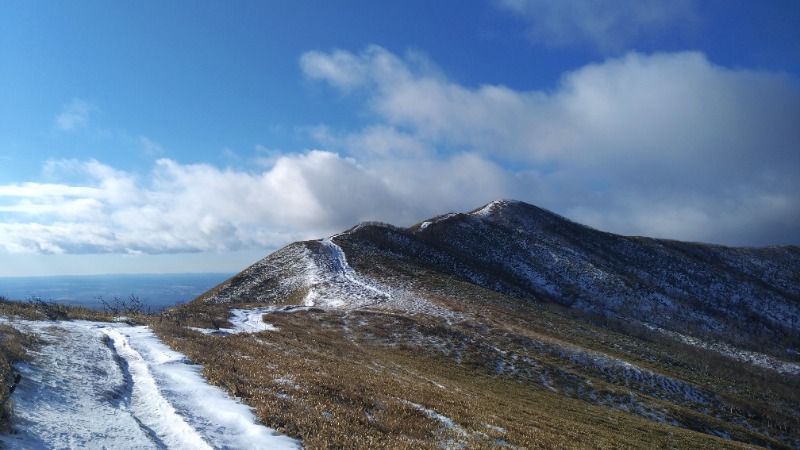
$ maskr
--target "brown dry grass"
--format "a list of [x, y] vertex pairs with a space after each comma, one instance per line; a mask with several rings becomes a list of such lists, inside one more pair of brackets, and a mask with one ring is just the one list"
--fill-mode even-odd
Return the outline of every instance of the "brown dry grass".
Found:
[[[519, 448], [753, 448], [746, 445], [678, 427], [665, 425], [552, 392], [534, 380], [495, 374], [495, 362], [479, 338], [483, 332], [494, 346], [498, 331], [468, 323], [450, 326], [439, 319], [426, 316], [409, 317], [382, 312], [316, 312], [272, 313], [266, 319], [281, 330], [221, 337], [204, 335], [163, 319], [152, 326], [167, 343], [203, 365], [207, 378], [254, 407], [260, 419], [269, 426], [302, 439], [307, 449], [364, 448], [418, 449], [460, 445], [466, 448], [496, 448], [509, 445]], [[675, 414], [709, 427], [725, 429], [740, 438], [779, 447], [780, 443], [689, 410], [673, 407]], [[600, 390], [620, 390], [598, 378], [590, 379]], [[450, 347], [460, 350], [460, 357], [440, 343], [449, 340], [465, 344]], [[434, 411], [454, 422], [452, 427], [433, 415]], [[539, 363], [562, 364], [542, 356]]]
[[[34, 299], [27, 301], [10, 300], [0, 296], [0, 315], [10, 319], [39, 320], [77, 320], [108, 321], [113, 319], [114, 315], [104, 312], [76, 306], [70, 306], [39, 299]], [[147, 320], [145, 314], [129, 315], [130, 320], [138, 323], [142, 323]]]
[[[432, 274], [423, 274], [426, 283], [417, 292], [438, 305], [463, 315], [461, 320], [386, 311], [309, 311], [269, 314], [266, 319], [281, 330], [251, 334], [208, 336], [185, 327], [228, 328], [228, 306], [194, 302], [152, 316], [133, 316], [132, 321], [149, 324], [166, 343], [203, 366], [207, 379], [253, 406], [262, 423], [303, 440], [306, 449], [357, 448], [425, 449], [445, 446], [469, 448], [719, 448], [788, 447], [771, 436], [791, 435], [799, 428], [794, 410], [800, 402], [798, 381], [771, 372], [728, 364], [706, 351], [691, 351], [683, 346], [597, 327], [562, 309], [507, 297], [457, 280]], [[665, 400], [658, 393], [626, 384], [625, 379], [573, 362], [549, 347], [572, 346], [620, 358], [646, 369], [719, 394], [719, 404], [704, 413], [694, 405]], [[0, 300], [0, 316], [40, 320], [51, 318], [109, 320], [111, 315], [91, 310]], [[679, 426], [663, 424], [607, 405], [621, 405], [632, 393], [645, 411], [657, 411]], [[2, 348], [11, 361], [22, 354], [24, 339], [2, 329]], [[387, 268], [402, 284], [411, 285], [421, 274]], [[730, 441], [708, 434], [711, 429], [733, 437]], [[748, 429], [733, 422], [744, 418], [755, 428]], [[381, 276], [381, 264], [373, 264], [373, 275]], [[600, 407], [597, 397], [611, 399]], [[513, 370], [497, 368], [513, 362]]]
[[13, 413], [13, 401], [11, 397], [12, 391], [16, 384], [15, 379], [16, 373], [13, 368], [12, 364], [26, 359], [26, 349], [34, 345], [34, 338], [20, 332], [11, 326], [6, 324], [0, 324], [0, 384], [0, 426], [0, 430], [4, 429], [8, 424], [12, 417]]

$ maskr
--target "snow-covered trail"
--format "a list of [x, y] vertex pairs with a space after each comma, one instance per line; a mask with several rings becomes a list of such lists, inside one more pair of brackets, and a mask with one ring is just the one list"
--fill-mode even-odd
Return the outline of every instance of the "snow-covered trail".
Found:
[[301, 306], [334, 309], [355, 309], [364, 308], [402, 311], [406, 313], [421, 313], [445, 317], [449, 320], [460, 320], [464, 317], [459, 313], [455, 313], [448, 308], [436, 305], [427, 299], [395, 284], [383, 282], [368, 275], [358, 273], [348, 262], [345, 252], [334, 240], [338, 235], [318, 240], [320, 246], [318, 251], [308, 251], [305, 256], [308, 263], [304, 276], [303, 284], [309, 288]]
[[317, 260], [313, 264], [309, 276], [311, 288], [304, 301], [305, 306], [314, 306], [338, 308], [343, 307], [357, 307], [372, 306], [392, 300], [392, 293], [383, 289], [367, 277], [362, 277], [348, 264], [343, 250], [329, 238], [320, 240], [322, 249]]
[[339, 276], [343, 277], [346, 281], [359, 287], [371, 293], [374, 297], [387, 299], [391, 298], [391, 293], [388, 292], [368, 283], [361, 279], [353, 268], [349, 264], [346, 259], [344, 252], [340, 246], [333, 242], [331, 238], [326, 238], [321, 241], [322, 245], [329, 251], [333, 265], [334, 273]]
[[17, 365], [23, 378], [13, 395], [15, 414], [12, 433], [0, 437], [0, 443], [10, 448], [91, 448], [162, 449], [261, 448], [268, 449], [301, 448], [299, 442], [258, 424], [250, 408], [228, 396], [225, 392], [208, 384], [201, 375], [201, 367], [193, 364], [183, 355], [168, 348], [146, 327], [125, 325], [120, 323], [8, 321], [22, 331], [35, 333], [45, 341], [38, 351], [30, 352], [33, 360]]

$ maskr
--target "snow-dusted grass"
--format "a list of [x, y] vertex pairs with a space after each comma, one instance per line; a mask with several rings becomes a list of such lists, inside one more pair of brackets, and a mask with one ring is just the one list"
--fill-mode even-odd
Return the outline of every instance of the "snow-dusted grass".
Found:
[[800, 364], [781, 360], [777, 358], [757, 352], [740, 349], [728, 344], [720, 342], [710, 342], [691, 336], [654, 327], [648, 327], [652, 329], [686, 344], [713, 351], [741, 362], [754, 365], [781, 373], [795, 376], [800, 375]]
[[[313, 309], [290, 314], [272, 313], [265, 318], [281, 331], [256, 335], [243, 333], [221, 337], [193, 333], [182, 327], [160, 324], [159, 333], [206, 367], [208, 377], [253, 404], [264, 423], [301, 438], [308, 449], [336, 447], [410, 449], [507, 447], [528, 448], [596, 448], [617, 447], [740, 448], [739, 444], [664, 424], [677, 423], [706, 431], [725, 433], [737, 439], [759, 440], [759, 434], [741, 429], [720, 419], [639, 391], [639, 387], [661, 390], [663, 382], [650, 383], [656, 374], [637, 360], [629, 362], [595, 351], [584, 351], [575, 343], [598, 342], [614, 337], [599, 330], [572, 330], [574, 344], [557, 346], [553, 340], [539, 339], [550, 348], [530, 346], [530, 328], [542, 331], [570, 326], [572, 322], [539, 309], [536, 316], [508, 308], [505, 325], [495, 323], [492, 328], [478, 319], [451, 324], [439, 316], [406, 316], [389, 311], [328, 309]], [[529, 319], [524, 329], [513, 325], [524, 316]], [[495, 372], [502, 357], [506, 360], [504, 373]], [[503, 318], [492, 306], [482, 312]]]
[[15, 393], [14, 433], [0, 438], [10, 448], [298, 448], [300, 443], [258, 424], [249, 407], [228, 396], [225, 392], [207, 384], [201, 374], [201, 367], [161, 343], [148, 328], [117, 323], [9, 321], [12, 326], [36, 335], [43, 340], [40, 349], [30, 352], [31, 360], [18, 365], [23, 378]]

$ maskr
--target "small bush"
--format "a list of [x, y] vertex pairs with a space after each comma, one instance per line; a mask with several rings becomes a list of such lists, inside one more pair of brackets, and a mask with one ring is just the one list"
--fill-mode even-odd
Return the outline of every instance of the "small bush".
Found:
[[0, 429], [6, 428], [12, 416], [13, 410], [13, 402], [11, 396], [20, 380], [22, 376], [13, 367], [13, 363], [26, 359], [26, 348], [30, 347], [33, 343], [32, 337], [24, 334], [9, 325], [4, 324], [0, 324], [0, 384], [0, 425]]
[[45, 301], [40, 297], [32, 297], [27, 301], [32, 307], [40, 311], [50, 320], [65, 320], [69, 319], [68, 307], [51, 301], [49, 302]]

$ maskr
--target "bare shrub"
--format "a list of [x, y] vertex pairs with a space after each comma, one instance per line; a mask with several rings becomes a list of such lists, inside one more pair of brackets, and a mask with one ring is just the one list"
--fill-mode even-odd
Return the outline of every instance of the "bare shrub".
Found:
[[46, 301], [37, 296], [31, 296], [27, 302], [36, 309], [40, 311], [50, 320], [69, 320], [69, 310], [67, 306], [56, 303], [53, 301]]
[[105, 312], [110, 313], [115, 315], [120, 314], [150, 314], [150, 309], [146, 301], [131, 293], [128, 298], [114, 297], [114, 299], [110, 301], [105, 300], [102, 296], [96, 296], [95, 298], [101, 302]]

